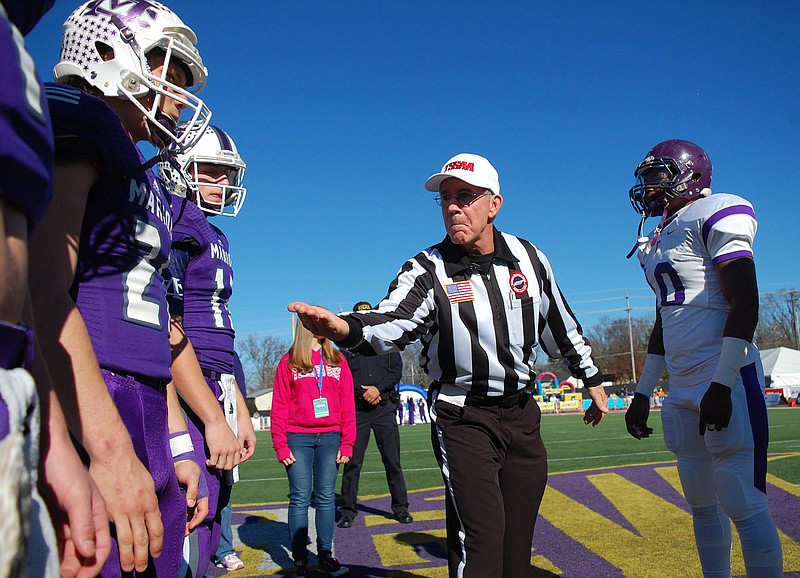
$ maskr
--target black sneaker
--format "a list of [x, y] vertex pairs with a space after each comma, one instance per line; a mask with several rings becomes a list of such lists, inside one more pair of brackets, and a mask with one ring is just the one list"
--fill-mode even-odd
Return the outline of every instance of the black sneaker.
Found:
[[333, 556], [331, 552], [321, 552], [319, 558], [319, 565], [318, 567], [320, 571], [332, 574], [336, 573], [340, 571], [342, 567], [338, 560]]
[[301, 577], [307, 577], [307, 565], [305, 561], [296, 561], [293, 573], [291, 574], [292, 578]]
[[405, 512], [405, 513], [397, 515], [396, 518], [399, 523], [404, 524], [409, 524], [413, 522], [413, 518], [412, 515], [407, 512]]
[[342, 517], [338, 523], [338, 527], [343, 528], [351, 528], [353, 525], [354, 521], [352, 518], [346, 517]]

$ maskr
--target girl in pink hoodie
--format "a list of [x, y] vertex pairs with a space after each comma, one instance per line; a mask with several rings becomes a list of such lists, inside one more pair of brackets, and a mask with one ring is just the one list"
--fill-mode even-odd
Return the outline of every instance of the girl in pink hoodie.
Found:
[[308, 561], [308, 509], [313, 494], [316, 514], [317, 550], [320, 570], [338, 576], [346, 572], [333, 555], [332, 551], [335, 516], [335, 487], [339, 464], [347, 463], [352, 455], [356, 434], [354, 396], [352, 376], [344, 357], [327, 339], [312, 334], [298, 322], [292, 347], [281, 359], [276, 370], [271, 413], [271, 434], [277, 458], [286, 467], [290, 491], [288, 521], [295, 567], [293, 576], [306, 576]]

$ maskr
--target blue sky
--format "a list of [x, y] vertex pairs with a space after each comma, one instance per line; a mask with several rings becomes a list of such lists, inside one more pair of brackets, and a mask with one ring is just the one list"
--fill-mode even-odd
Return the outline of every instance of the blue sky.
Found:
[[[232, 307], [239, 337], [262, 332], [290, 337], [289, 300], [303, 300], [335, 309], [349, 309], [357, 300], [379, 301], [403, 261], [444, 237], [440, 211], [422, 184], [458, 151], [486, 155], [499, 171], [504, 204], [496, 223], [500, 229], [530, 239], [548, 255], [562, 289], [585, 327], [591, 327], [603, 315], [624, 316], [626, 288], [637, 316], [651, 312], [654, 301], [636, 262], [624, 258], [635, 239], [638, 218], [627, 201], [634, 168], [653, 144], [669, 138], [685, 138], [705, 147], [714, 164], [713, 190], [740, 194], [754, 203], [760, 226], [754, 249], [761, 292], [800, 288], [797, 223], [800, 123], [800, 2], [673, 2], [654, 4], [624, 0], [543, 2], [331, 1], [239, 1], [175, 0], [166, 3], [196, 32], [210, 81], [201, 95], [213, 111], [213, 122], [233, 136], [246, 163], [248, 196], [240, 216], [215, 221], [229, 236], [236, 274]], [[43, 79], [49, 80], [60, 51], [60, 26], [77, 3], [59, 0], [26, 40]]]

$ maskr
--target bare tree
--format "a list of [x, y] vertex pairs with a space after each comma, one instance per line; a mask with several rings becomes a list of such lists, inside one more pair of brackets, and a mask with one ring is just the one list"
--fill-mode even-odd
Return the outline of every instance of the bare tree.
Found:
[[646, 355], [647, 345], [653, 324], [653, 316], [645, 316], [631, 319], [630, 328], [626, 318], [612, 319], [604, 317], [586, 333], [592, 348], [592, 357], [598, 365], [603, 373], [613, 374], [617, 382], [633, 382], [633, 368], [631, 362], [631, 336], [633, 343], [634, 362], [637, 379], [643, 366]]
[[288, 351], [290, 344], [284, 340], [274, 335], [265, 335], [249, 334], [238, 349], [240, 353], [247, 380], [247, 392], [256, 392], [272, 390], [273, 386], [275, 370], [282, 355]]
[[402, 383], [407, 383], [416, 384], [421, 386], [427, 388], [431, 381], [419, 364], [419, 356], [423, 346], [419, 340], [408, 345], [401, 354], [403, 362], [403, 370]]
[[762, 350], [778, 347], [784, 347], [797, 348], [797, 340], [796, 330], [797, 322], [797, 291], [782, 291], [777, 293], [762, 294], [760, 299], [759, 320], [757, 327], [755, 340], [758, 347]]

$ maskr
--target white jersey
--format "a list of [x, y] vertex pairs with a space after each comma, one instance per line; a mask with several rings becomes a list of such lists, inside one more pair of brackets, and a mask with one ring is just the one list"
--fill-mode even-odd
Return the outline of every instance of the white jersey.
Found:
[[[680, 210], [666, 221], [654, 246], [640, 244], [639, 259], [649, 284], [655, 293], [662, 320], [666, 363], [671, 387], [687, 387], [709, 383], [717, 366], [729, 304], [722, 292], [714, 265], [738, 258], [753, 258], [752, 246], [757, 228], [757, 221], [751, 204], [741, 197], [721, 193], [698, 199]], [[749, 348], [743, 366], [758, 360], [758, 351], [754, 346]]]

